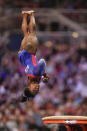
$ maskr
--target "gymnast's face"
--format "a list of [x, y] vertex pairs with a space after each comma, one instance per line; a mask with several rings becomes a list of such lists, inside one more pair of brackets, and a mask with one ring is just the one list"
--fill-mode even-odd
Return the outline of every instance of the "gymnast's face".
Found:
[[28, 88], [32, 95], [36, 95], [39, 91], [40, 86], [39, 83], [35, 82], [29, 82]]
[[31, 82], [33, 83], [30, 83], [28, 87], [30, 92], [32, 93], [30, 94], [36, 95], [39, 91], [39, 87], [40, 89], [39, 83]]
[[29, 86], [28, 84], [29, 91], [30, 91], [32, 95], [36, 95], [39, 91], [40, 85], [39, 86], [40, 80], [41, 79], [39, 79], [28, 77], [28, 82]]

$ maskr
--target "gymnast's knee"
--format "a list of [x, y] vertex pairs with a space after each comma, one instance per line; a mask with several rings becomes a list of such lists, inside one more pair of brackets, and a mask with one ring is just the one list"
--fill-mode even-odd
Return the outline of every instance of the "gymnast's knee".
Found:
[[39, 62], [40, 65], [45, 66], [46, 66], [46, 63], [44, 59], [40, 59]]

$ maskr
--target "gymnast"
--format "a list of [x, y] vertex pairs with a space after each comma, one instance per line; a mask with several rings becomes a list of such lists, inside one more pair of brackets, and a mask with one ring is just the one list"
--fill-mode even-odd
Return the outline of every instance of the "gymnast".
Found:
[[[22, 102], [26, 102], [29, 98], [33, 97], [32, 98], [38, 93], [40, 86], [39, 84], [42, 78], [43, 82], [47, 82], [48, 81], [48, 77], [45, 71], [46, 63], [44, 59], [40, 59], [39, 62], [36, 56], [36, 52], [38, 48], [38, 42], [35, 30], [35, 19], [34, 14], [36, 13], [32, 10], [30, 11], [22, 11], [23, 20], [22, 23], [22, 32], [23, 30], [24, 37], [21, 44], [20, 49], [18, 53], [18, 57], [20, 61], [24, 66], [25, 68], [25, 72], [27, 76], [27, 84], [28, 82], [27, 88], [26, 86], [23, 92], [23, 94], [20, 101]], [[28, 23], [28, 15], [30, 18], [29, 25]]]

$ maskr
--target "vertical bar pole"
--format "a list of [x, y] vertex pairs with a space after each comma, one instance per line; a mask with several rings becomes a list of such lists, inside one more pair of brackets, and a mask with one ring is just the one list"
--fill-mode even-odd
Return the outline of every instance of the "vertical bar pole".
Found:
[[69, 125], [65, 125], [65, 126], [67, 130], [68, 131], [72, 131], [70, 126]]
[[81, 127], [83, 131], [87, 131], [86, 127], [84, 126], [86, 125], [80, 125], [80, 127]]

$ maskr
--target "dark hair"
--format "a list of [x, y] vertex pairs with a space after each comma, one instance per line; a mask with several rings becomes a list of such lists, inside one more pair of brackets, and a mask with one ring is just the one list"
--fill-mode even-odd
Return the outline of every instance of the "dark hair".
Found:
[[36, 78], [28, 77], [28, 79], [30, 79], [31, 84], [33, 82], [37, 83], [35, 82], [39, 83], [41, 79], [42, 78], [38, 78], [34, 77]]
[[28, 97], [32, 97], [32, 98], [36, 95], [34, 95], [30, 92], [28, 88], [25, 88], [24, 91], [24, 95]]

